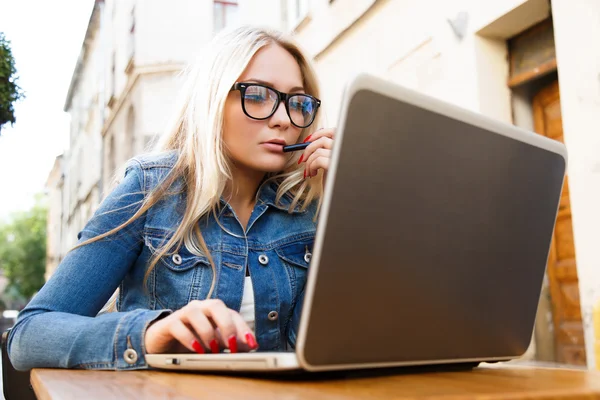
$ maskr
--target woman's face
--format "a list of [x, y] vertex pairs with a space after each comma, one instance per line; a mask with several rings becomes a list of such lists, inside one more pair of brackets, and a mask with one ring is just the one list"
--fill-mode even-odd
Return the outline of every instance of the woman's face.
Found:
[[[237, 169], [246, 169], [258, 172], [280, 172], [293, 153], [283, 153], [282, 146], [297, 143], [302, 130], [291, 123], [283, 101], [278, 106], [275, 112], [270, 118], [263, 120], [256, 120], [249, 117], [243, 111], [241, 101], [241, 93], [238, 89], [230, 92], [225, 104], [223, 137], [225, 148]], [[278, 45], [270, 45], [258, 51], [237, 81], [247, 83], [260, 83], [285, 93], [304, 93], [302, 74], [299, 65], [291, 54]], [[246, 104], [247, 111], [251, 105]]]

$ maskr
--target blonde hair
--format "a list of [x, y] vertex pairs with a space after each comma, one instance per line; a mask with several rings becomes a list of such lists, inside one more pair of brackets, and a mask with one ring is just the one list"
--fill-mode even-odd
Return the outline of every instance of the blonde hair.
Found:
[[[141, 206], [129, 220], [113, 229], [78, 245], [84, 245], [111, 235], [127, 226], [164, 197], [170, 195], [169, 188], [180, 178], [185, 184], [183, 189], [187, 191], [185, 211], [181, 222], [171, 238], [154, 253], [145, 275], [145, 282], [160, 258], [168, 254], [170, 249], [180, 247], [183, 243], [189, 251], [196, 255], [207, 256], [213, 271], [213, 278], [208, 297], [212, 295], [216, 281], [216, 267], [199, 228], [197, 221], [211, 212], [217, 215], [220, 198], [228, 181], [232, 179], [229, 162], [223, 145], [223, 118], [225, 102], [232, 86], [243, 72], [257, 52], [266, 46], [277, 45], [288, 51], [297, 61], [301, 71], [305, 92], [319, 98], [319, 88], [316, 75], [308, 59], [290, 37], [278, 31], [262, 28], [245, 26], [229, 31], [224, 31], [215, 36], [193, 65], [185, 71], [187, 80], [171, 126], [159, 139], [153, 151], [160, 152], [176, 150], [179, 155], [169, 175], [146, 196]], [[285, 165], [283, 171], [269, 174], [263, 184], [274, 181], [279, 183], [276, 198], [276, 203], [284, 196], [292, 196], [289, 213], [297, 206], [304, 210], [315, 200], [322, 197], [322, 174], [309, 180], [303, 179], [303, 167], [297, 164], [298, 154]], [[311, 126], [302, 130], [300, 140], [309, 136], [321, 123], [323, 113], [317, 113], [317, 117]], [[111, 301], [116, 301], [116, 292]]]

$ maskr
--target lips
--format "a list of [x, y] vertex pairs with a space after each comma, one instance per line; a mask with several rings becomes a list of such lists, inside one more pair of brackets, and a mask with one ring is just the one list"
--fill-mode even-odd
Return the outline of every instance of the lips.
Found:
[[284, 154], [283, 149], [286, 144], [286, 142], [282, 139], [272, 139], [272, 140], [264, 142], [261, 143], [261, 146], [265, 149], [271, 152], [279, 154]]
[[286, 142], [284, 140], [280, 139], [275, 139], [265, 142], [266, 143], [274, 144], [284, 146], [286, 145]]

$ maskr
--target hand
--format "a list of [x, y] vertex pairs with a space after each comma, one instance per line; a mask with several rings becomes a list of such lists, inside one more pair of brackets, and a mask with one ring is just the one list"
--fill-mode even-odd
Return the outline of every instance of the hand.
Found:
[[195, 300], [170, 315], [151, 324], [147, 329], [144, 338], [146, 353], [150, 354], [157, 353], [183, 352], [187, 350], [201, 354], [207, 352], [217, 353], [228, 347], [231, 353], [235, 353], [239, 351], [246, 352], [257, 348], [256, 339], [247, 324], [237, 312], [226, 307], [222, 300], [210, 299], [201, 301]]
[[313, 177], [317, 175], [320, 168], [324, 171], [324, 181], [329, 167], [335, 132], [335, 128], [324, 128], [318, 130], [308, 137], [306, 138], [304, 142], [311, 141], [311, 144], [305, 149], [298, 162], [299, 164], [304, 162], [305, 164], [304, 178], [309, 177]]

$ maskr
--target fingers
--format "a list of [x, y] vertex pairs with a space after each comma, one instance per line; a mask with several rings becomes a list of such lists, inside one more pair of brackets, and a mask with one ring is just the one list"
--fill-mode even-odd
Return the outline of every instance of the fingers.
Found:
[[308, 137], [305, 141], [311, 141], [311, 144], [305, 149], [298, 162], [298, 164], [305, 162], [304, 178], [315, 176], [320, 168], [324, 169], [326, 172], [329, 167], [329, 160], [331, 156], [331, 151], [333, 147], [335, 132], [335, 128], [331, 128], [329, 129], [322, 129], [317, 131]]
[[196, 336], [192, 330], [181, 320], [174, 317], [169, 326], [169, 330], [171, 335], [181, 344], [190, 351], [202, 354], [204, 351], [203, 347], [198, 343]]
[[[222, 345], [219, 343], [219, 339], [216, 334], [214, 325], [204, 313], [203, 309], [197, 305], [191, 303], [182, 309], [181, 318], [181, 322], [187, 326], [189, 326], [199, 339], [199, 342], [203, 348], [208, 350], [213, 353], [218, 353]], [[203, 353], [202, 352], [197, 349], [193, 349], [197, 352]]]
[[306, 138], [303, 143], [305, 143], [310, 141], [311, 143], [304, 151], [300, 157], [298, 163], [299, 164], [303, 161], [307, 160], [314, 151], [319, 148], [326, 148], [330, 149], [332, 148], [335, 131], [334, 127], [329, 129], [321, 129], [315, 132]]
[[253, 350], [258, 347], [256, 339], [252, 331], [240, 315], [235, 311], [230, 309], [220, 300], [213, 300], [193, 301], [181, 309], [166, 317], [150, 325], [146, 331], [144, 338], [146, 350], [149, 354], [188, 350], [192, 352], [201, 353], [211, 352], [218, 353], [223, 349], [228, 349], [232, 353]]
[[239, 350], [243, 351], [256, 350], [258, 346], [256, 339], [252, 331], [247, 324], [243, 319], [239, 313], [232, 311], [232, 319], [235, 325], [238, 334]]
[[230, 352], [235, 353], [238, 351], [238, 337], [237, 320], [235, 323], [233, 316], [235, 312], [227, 308], [225, 304], [220, 300], [216, 300], [197, 301], [193, 301], [184, 308], [185, 312], [182, 318], [183, 322], [189, 324], [194, 330], [205, 346], [210, 349], [212, 353], [218, 353], [221, 347], [229, 348]]
[[317, 175], [319, 169], [328, 170], [331, 156], [331, 151], [332, 150], [328, 149], [321, 148], [312, 153], [312, 154], [306, 162], [305, 173], [304, 177], [313, 177]]
[[236, 335], [236, 330], [232, 320], [230, 311], [226, 306], [223, 301], [217, 299], [209, 300], [189, 303], [196, 305], [203, 313], [207, 317], [211, 320], [219, 331], [223, 339], [227, 342], [231, 337]]
[[304, 142], [308, 142], [309, 141], [313, 142], [322, 137], [327, 137], [331, 139], [334, 139], [335, 133], [336, 128], [321, 128], [316, 131], [305, 139]]

